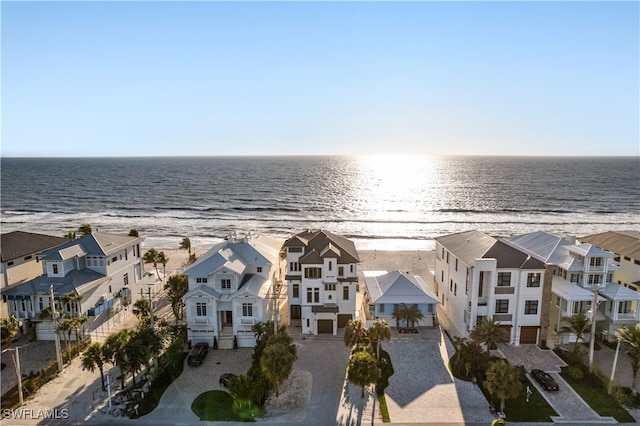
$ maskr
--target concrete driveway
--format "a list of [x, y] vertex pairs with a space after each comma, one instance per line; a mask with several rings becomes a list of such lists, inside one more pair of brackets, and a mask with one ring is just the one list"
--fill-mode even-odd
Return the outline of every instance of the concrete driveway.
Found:
[[395, 372], [389, 381], [389, 386], [385, 391], [390, 417], [392, 423], [432, 423], [436, 424], [447, 423], [477, 423], [490, 424], [494, 417], [489, 410], [489, 405], [476, 384], [455, 379], [450, 373], [447, 367], [449, 359], [453, 352], [453, 347], [437, 326], [435, 329], [421, 328], [419, 335], [404, 336], [400, 337], [395, 331], [391, 341], [383, 343], [383, 347], [389, 352]]

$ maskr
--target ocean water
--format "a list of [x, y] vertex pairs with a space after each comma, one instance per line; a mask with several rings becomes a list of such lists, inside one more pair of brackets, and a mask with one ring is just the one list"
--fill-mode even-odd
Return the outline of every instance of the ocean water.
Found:
[[124, 158], [1, 158], [0, 226], [2, 233], [18, 230], [61, 235], [85, 222], [103, 232], [126, 233], [133, 227], [145, 238], [147, 246], [176, 247], [183, 236], [189, 236], [194, 246], [214, 244], [235, 230], [263, 233], [283, 239], [303, 230], [321, 228], [352, 238], [359, 249], [432, 249], [434, 236], [476, 229], [498, 237], [542, 230], [561, 235], [584, 235], [616, 229], [638, 229], [640, 206], [640, 163], [637, 158], [463, 157], [378, 156], [374, 157], [174, 157]]

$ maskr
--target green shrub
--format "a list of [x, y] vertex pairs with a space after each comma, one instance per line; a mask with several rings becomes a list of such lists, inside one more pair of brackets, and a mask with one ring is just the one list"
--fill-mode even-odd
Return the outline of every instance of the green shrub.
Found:
[[390, 418], [388, 408], [386, 401], [386, 397], [385, 397], [384, 393], [379, 393], [378, 396], [381, 415], [383, 422], [387, 423], [390, 422]]
[[379, 366], [381, 371], [381, 375], [379, 379], [376, 384], [376, 392], [380, 395], [384, 393], [384, 391], [389, 384], [388, 380], [390, 376], [394, 375], [394, 371], [390, 357], [388, 353], [382, 349], [380, 351], [380, 357]]
[[578, 367], [576, 366], [572, 366], [567, 368], [567, 373], [573, 380], [578, 381], [583, 379], [584, 375], [583, 371]]

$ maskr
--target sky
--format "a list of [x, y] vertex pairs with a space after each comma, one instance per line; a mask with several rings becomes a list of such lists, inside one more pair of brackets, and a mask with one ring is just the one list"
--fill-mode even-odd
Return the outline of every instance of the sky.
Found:
[[598, 155], [640, 155], [640, 55], [639, 2], [175, 2], [1, 2], [2, 156], [270, 155]]

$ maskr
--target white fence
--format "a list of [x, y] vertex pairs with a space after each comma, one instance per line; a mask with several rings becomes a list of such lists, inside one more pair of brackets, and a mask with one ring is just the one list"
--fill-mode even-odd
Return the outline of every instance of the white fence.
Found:
[[124, 309], [106, 321], [95, 329], [87, 333], [91, 341], [94, 342], [98, 341], [101, 338], [107, 337], [112, 329], [118, 324], [125, 319], [130, 315], [130, 309]]

